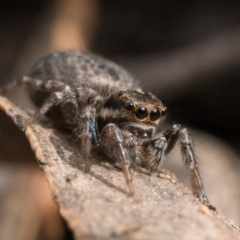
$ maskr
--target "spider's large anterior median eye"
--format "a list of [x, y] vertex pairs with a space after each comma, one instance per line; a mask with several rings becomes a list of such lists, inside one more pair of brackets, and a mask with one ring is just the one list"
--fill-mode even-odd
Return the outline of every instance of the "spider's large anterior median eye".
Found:
[[151, 121], [155, 121], [159, 119], [160, 115], [160, 111], [156, 108], [152, 110], [150, 114], [150, 119]]
[[136, 113], [135, 113], [137, 118], [139, 119], [143, 119], [147, 117], [148, 115], [147, 107], [146, 109], [144, 106], [140, 106], [136, 111]]
[[134, 109], [134, 104], [132, 102], [128, 102], [125, 104], [125, 108], [130, 111]]

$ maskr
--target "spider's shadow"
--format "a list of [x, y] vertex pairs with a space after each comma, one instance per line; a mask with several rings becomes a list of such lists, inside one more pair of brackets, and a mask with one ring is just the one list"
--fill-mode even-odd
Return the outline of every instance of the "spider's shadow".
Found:
[[[76, 169], [82, 171], [80, 172], [84, 172], [84, 164], [80, 156], [80, 152], [79, 152], [77, 143], [72, 140], [74, 139], [71, 139], [71, 135], [64, 132], [58, 131], [58, 132], [49, 138], [51, 142], [55, 148], [58, 155], [61, 160], [62, 161]], [[96, 173], [95, 172], [90, 170], [90, 172], [85, 174], [88, 174], [93, 177], [107, 186], [120, 192], [126, 195], [129, 195], [128, 191], [121, 188], [113, 184], [108, 180], [101, 175]], [[116, 169], [110, 166], [107, 166], [100, 163], [104, 162], [100, 155], [99, 158], [102, 160], [95, 160], [99, 156], [95, 155], [94, 156], [94, 160], [92, 157], [90, 160], [90, 164], [93, 165], [98, 165], [107, 170], [112, 171], [120, 171]], [[125, 183], [124, 178], [124, 176], [122, 176], [122, 180], [124, 184]], [[72, 152], [70, 155], [67, 153]], [[65, 143], [61, 145], [61, 142]], [[61, 139], [61, 141], [58, 140]], [[127, 189], [127, 184], [126, 187]]]
[[[90, 170], [90, 172], [86, 174], [88, 174], [101, 182], [107, 186], [120, 192], [126, 195], [130, 195], [129, 194], [126, 190], [124, 190], [120, 187], [113, 184], [108, 180], [106, 180], [103, 176], [96, 173]], [[101, 167], [105, 168], [110, 171], [111, 170], [115, 170], [113, 169], [112, 168], [101, 165]], [[124, 181], [124, 177], [122, 177], [123, 183]], [[126, 187], [127, 189], [127, 184]], [[98, 165], [100, 165], [99, 163]]]

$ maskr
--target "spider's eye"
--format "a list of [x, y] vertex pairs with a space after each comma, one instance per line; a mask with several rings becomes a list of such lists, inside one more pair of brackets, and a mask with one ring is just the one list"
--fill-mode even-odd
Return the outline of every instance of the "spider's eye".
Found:
[[150, 114], [150, 120], [153, 121], [157, 121], [155, 120], [159, 119], [160, 115], [160, 111], [156, 108], [152, 110]]
[[146, 109], [144, 106], [140, 106], [136, 111], [136, 113], [135, 113], [137, 118], [139, 119], [143, 119], [147, 117], [148, 115], [147, 107]]
[[119, 91], [118, 93], [118, 97], [122, 96], [123, 95], [123, 91]]
[[128, 102], [125, 104], [125, 108], [130, 111], [134, 109], [134, 104], [132, 102]]
[[164, 108], [161, 112], [162, 117], [163, 116], [166, 115], [167, 112], [167, 108]]

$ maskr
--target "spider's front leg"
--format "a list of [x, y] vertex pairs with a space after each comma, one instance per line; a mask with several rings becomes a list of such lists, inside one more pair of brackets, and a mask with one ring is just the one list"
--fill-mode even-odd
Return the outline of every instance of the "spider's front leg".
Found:
[[164, 156], [171, 151], [175, 144], [178, 139], [180, 140], [181, 150], [183, 157], [185, 163], [191, 174], [191, 177], [194, 195], [203, 203], [209, 207], [209, 208], [214, 210], [215, 208], [210, 204], [205, 192], [200, 174], [196, 157], [194, 152], [193, 145], [191, 138], [186, 128], [180, 127], [182, 125], [176, 124], [163, 133], [162, 137], [153, 141], [155, 145], [158, 150], [157, 164], [162, 164], [164, 160]]
[[100, 146], [103, 152], [110, 158], [119, 163], [120, 163], [124, 176], [127, 185], [129, 189], [131, 195], [133, 195], [134, 190], [133, 188], [131, 172], [131, 164], [130, 157], [128, 153], [125, 148], [126, 144], [125, 143], [125, 138], [120, 129], [114, 124], [109, 124], [104, 127], [104, 128], [101, 133], [101, 137]]

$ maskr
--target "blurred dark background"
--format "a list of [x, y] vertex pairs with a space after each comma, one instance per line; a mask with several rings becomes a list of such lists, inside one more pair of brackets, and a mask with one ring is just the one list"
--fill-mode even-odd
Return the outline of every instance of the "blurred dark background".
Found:
[[[84, 48], [119, 62], [140, 79], [145, 90], [154, 91], [170, 109], [169, 114], [170, 118], [181, 123], [193, 126], [211, 133], [232, 143], [238, 142], [240, 130], [239, 124], [240, 118], [238, 107], [240, 100], [239, 90], [240, 62], [240, 5], [239, 1], [175, 1], [144, 0], [134, 1], [96, 1], [69, 1], [73, 2], [81, 2], [73, 15], [71, 21], [81, 19], [76, 13], [87, 11], [90, 16], [85, 16], [84, 23], [69, 24], [73, 28], [82, 27], [84, 37], [73, 33], [71, 39], [63, 35], [57, 35], [56, 23], [64, 22], [57, 14], [67, 8], [62, 1], [31, 1], [23, 0], [21, 1], [1, 1], [0, 44], [0, 74], [2, 82], [7, 82], [18, 76], [28, 73], [30, 67], [34, 60], [52, 50], [64, 48]], [[69, 17], [73, 3], [69, 3], [65, 15]], [[81, 38], [85, 39], [85, 43], [81, 44]], [[52, 35], [56, 32], [56, 38]]]
[[144, 89], [153, 90], [170, 107], [169, 116], [174, 120], [209, 132], [229, 141], [234, 141], [239, 139], [240, 128], [239, 127], [240, 115], [238, 110], [240, 101], [239, 93], [240, 87], [239, 83], [240, 71], [240, 3], [236, 1], [165, 1], [128, 1], [124, 0], [120, 2], [114, 1], [103, 1], [101, 8], [100, 22], [93, 48], [97, 52], [121, 62], [143, 81]]
[[[240, 138], [240, 114], [239, 110], [240, 100], [240, 2], [235, 0], [222, 1], [212, 0], [195, 1], [157, 0], [123, 0], [119, 1], [95, 0], [36, 0], [6, 1], [0, 2], [0, 85], [4, 85], [17, 77], [27, 74], [30, 68], [38, 58], [53, 50], [73, 48], [92, 51], [115, 61], [122, 65], [139, 78], [144, 90], [153, 92], [167, 105], [169, 110], [168, 119], [171, 124], [177, 122], [200, 130], [218, 137], [230, 145], [235, 153], [240, 154], [239, 146]], [[4, 145], [6, 132], [1, 128], [0, 135], [0, 147]], [[4, 155], [4, 161], [8, 160], [9, 156]]]

